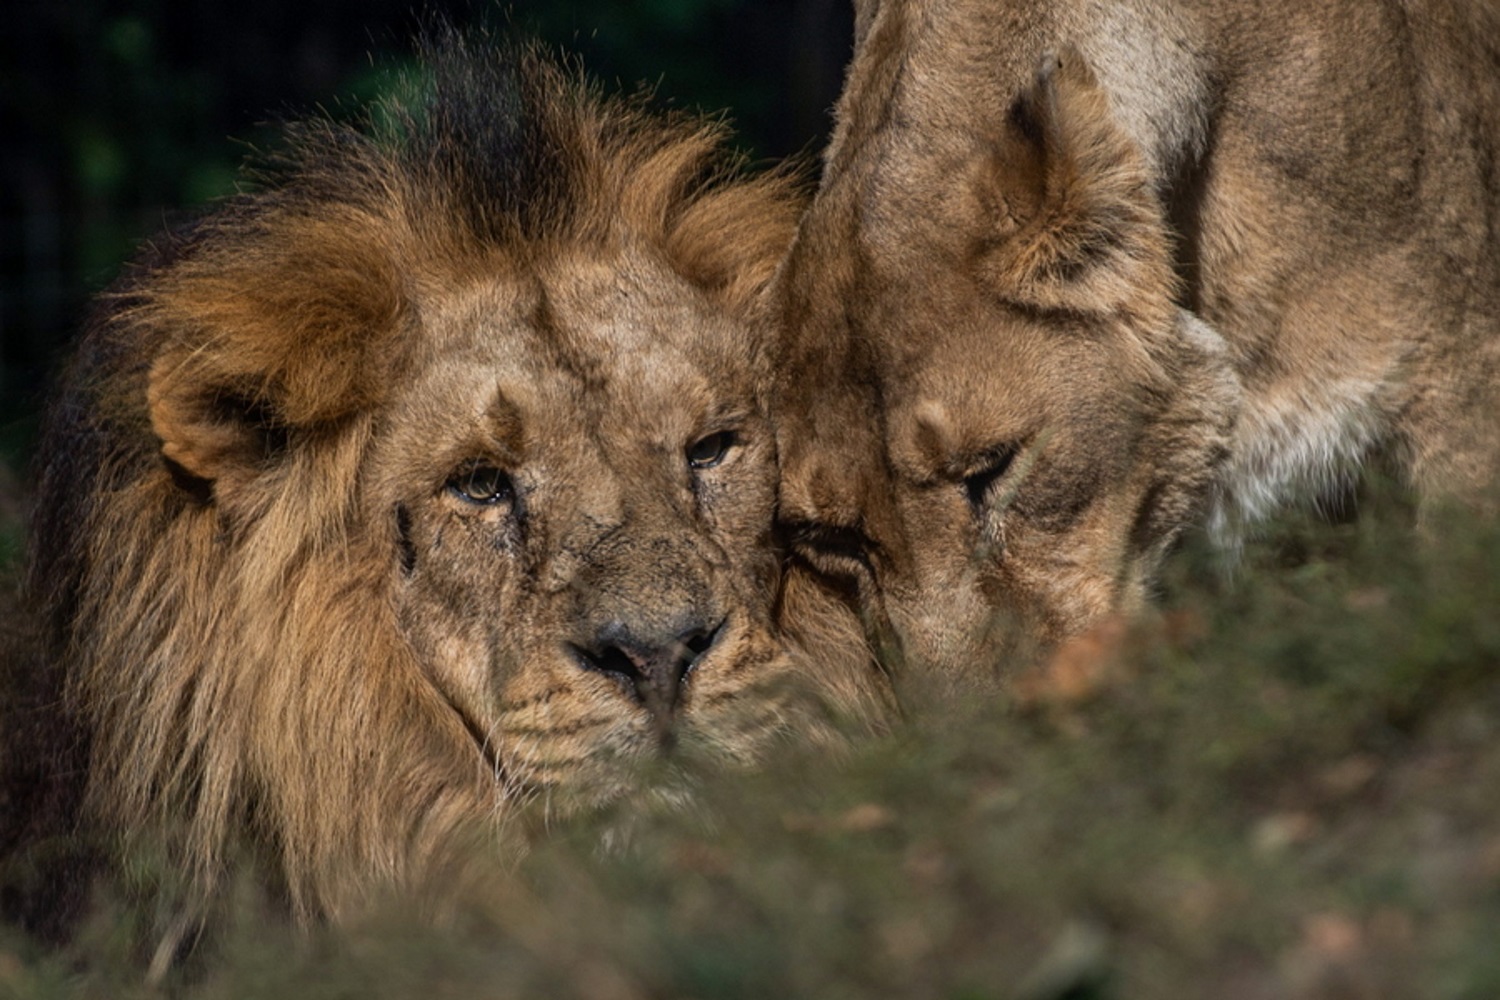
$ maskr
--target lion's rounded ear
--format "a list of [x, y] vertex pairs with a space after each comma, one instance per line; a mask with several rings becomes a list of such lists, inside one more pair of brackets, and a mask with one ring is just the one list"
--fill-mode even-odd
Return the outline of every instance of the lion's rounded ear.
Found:
[[180, 260], [151, 278], [131, 321], [154, 330], [161, 347], [152, 361], [147, 380], [147, 402], [151, 424], [165, 458], [193, 477], [214, 483], [254, 477], [313, 429], [329, 427], [380, 402], [399, 358], [406, 307], [399, 280], [374, 231], [297, 218], [279, 221], [264, 234]]
[[283, 452], [289, 440], [289, 429], [268, 387], [255, 388], [214, 379], [189, 359], [168, 354], [155, 360], [148, 377], [147, 400], [152, 429], [160, 441], [163, 457], [192, 477], [212, 483], [251, 476]]
[[1093, 312], [1131, 306], [1145, 299], [1161, 304], [1174, 288], [1170, 246], [1163, 212], [1146, 159], [1115, 119], [1108, 97], [1081, 53], [1072, 45], [1043, 56], [1031, 87], [1015, 98], [996, 145], [979, 165], [975, 185], [978, 199], [987, 221], [979, 239], [976, 265], [981, 279], [1008, 298], [1035, 308]]

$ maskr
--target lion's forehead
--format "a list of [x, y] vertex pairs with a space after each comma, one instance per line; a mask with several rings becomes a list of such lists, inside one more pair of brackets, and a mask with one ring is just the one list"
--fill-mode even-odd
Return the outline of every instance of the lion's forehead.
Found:
[[1023, 327], [1002, 326], [981, 337], [950, 329], [916, 349], [907, 348], [880, 373], [880, 415], [890, 468], [901, 478], [919, 483], [950, 477], [980, 463], [995, 452], [1041, 442], [1049, 450], [1086, 448], [1089, 442], [1075, 431], [1107, 418], [1133, 425], [1139, 401], [1127, 352], [1116, 351], [1087, 339], [1052, 334], [1039, 338]]
[[391, 425], [413, 447], [437, 453], [445, 440], [463, 441], [469, 449], [492, 439], [513, 450], [549, 448], [576, 438], [627, 448], [680, 447], [683, 436], [758, 415], [759, 365], [746, 328], [672, 283], [655, 280], [648, 267], [595, 267], [580, 267], [563, 276], [527, 274], [492, 279], [437, 296], [419, 315], [417, 370], [394, 404]]
[[717, 372], [748, 369], [754, 355], [749, 330], [679, 275], [644, 253], [603, 258], [546, 257], [528, 268], [480, 277], [433, 290], [420, 306], [420, 334], [435, 354], [482, 356], [544, 372], [564, 371], [592, 385], [614, 373], [636, 376], [643, 364], [659, 370], [677, 360], [681, 367]]

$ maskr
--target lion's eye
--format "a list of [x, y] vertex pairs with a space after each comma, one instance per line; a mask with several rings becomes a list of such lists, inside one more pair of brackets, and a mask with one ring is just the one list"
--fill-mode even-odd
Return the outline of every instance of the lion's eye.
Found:
[[694, 469], [705, 469], [714, 467], [722, 463], [728, 453], [737, 441], [736, 435], [731, 431], [723, 431], [704, 437], [693, 444], [685, 451], [689, 465]]
[[1008, 445], [995, 448], [986, 454], [979, 464], [979, 468], [963, 478], [962, 483], [969, 502], [975, 510], [982, 510], [991, 499], [991, 494], [996, 484], [1003, 479], [1012, 466], [1019, 450], [1016, 446]]
[[806, 522], [796, 522], [785, 525], [786, 534], [794, 552], [815, 570], [827, 576], [869, 581], [874, 578], [874, 568], [871, 554], [874, 546], [870, 538], [857, 528]]
[[493, 466], [481, 462], [463, 466], [448, 480], [447, 487], [449, 492], [466, 502], [477, 505], [494, 505], [508, 500], [514, 491], [508, 474]]

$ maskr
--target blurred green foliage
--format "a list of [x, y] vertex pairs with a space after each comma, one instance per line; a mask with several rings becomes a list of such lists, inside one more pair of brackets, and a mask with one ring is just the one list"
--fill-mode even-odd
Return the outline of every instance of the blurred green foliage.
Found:
[[1053, 684], [1049, 671], [1026, 675], [1006, 691], [976, 683], [913, 700], [911, 716], [897, 731], [833, 759], [791, 749], [756, 773], [705, 775], [693, 809], [633, 806], [556, 829], [519, 865], [497, 858], [492, 875], [458, 887], [457, 912], [434, 925], [395, 900], [349, 928], [291, 929], [248, 878], [229, 904], [225, 922], [159, 990], [141, 985], [139, 941], [154, 921], [150, 909], [104, 900], [84, 936], [56, 953], [13, 937], [0, 948], [0, 992], [18, 996], [344, 997], [773, 998], [1013, 998], [1017, 1000], [1344, 998], [1487, 1000], [1500, 990], [1494, 931], [1500, 922], [1500, 530], [1459, 517], [1440, 527], [1435, 544], [1414, 546], [1408, 525], [1374, 520], [1334, 527], [1291, 518], [1254, 545], [1231, 578], [1202, 550], [1173, 561], [1163, 605], [1135, 623], [1089, 637], [1073, 661], [1090, 682]]

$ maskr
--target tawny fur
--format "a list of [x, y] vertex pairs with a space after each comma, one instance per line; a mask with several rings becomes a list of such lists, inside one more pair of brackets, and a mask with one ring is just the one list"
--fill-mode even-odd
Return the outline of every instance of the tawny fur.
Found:
[[835, 574], [819, 532], [866, 551], [853, 571], [918, 659], [955, 670], [1003, 661], [1018, 634], [1049, 643], [1141, 602], [1164, 553], [1184, 530], [1203, 524], [1231, 548], [1256, 521], [1285, 505], [1334, 499], [1373, 461], [1407, 479], [1427, 508], [1453, 500], [1494, 511], [1500, 445], [1500, 235], [1486, 222], [1500, 212], [1500, 10], [1476, 0], [1253, 2], [1249, 0], [1022, 0], [870, 0], [858, 3], [857, 42], [817, 198], [803, 222], [781, 282], [786, 335], [779, 411], [784, 515], [810, 543], [804, 553]]
[[[31, 548], [28, 601], [44, 633], [29, 711], [48, 716], [56, 742], [44, 746], [18, 726], [14, 753], [85, 784], [83, 803], [60, 823], [102, 835], [111, 852], [161, 837], [204, 898], [241, 847], [263, 854], [301, 915], [349, 913], [373, 888], [417, 880], [473, 832], [492, 839], [517, 802], [537, 801], [547, 814], [622, 793], [631, 764], [672, 740], [680, 751], [745, 762], [786, 734], [818, 727], [804, 718], [777, 614], [780, 557], [771, 542], [775, 444], [761, 411], [769, 377], [757, 310], [803, 203], [789, 172], [743, 177], [718, 124], [605, 98], [531, 50], [496, 52], [455, 37], [428, 54], [429, 89], [381, 109], [386, 126], [296, 125], [288, 152], [246, 193], [185, 230], [164, 235], [104, 297], [48, 420]], [[722, 624], [670, 713], [639, 703], [613, 677], [583, 667], [569, 649], [612, 620], [664, 628], [693, 615]], [[818, 665], [833, 700], [864, 698], [860, 649], [841, 641]], [[476, 461], [502, 467], [516, 484], [509, 499], [475, 506], [451, 488]], [[719, 467], [695, 472], [683, 457], [696, 440], [726, 427], [736, 436]], [[781, 602], [818, 634], [817, 602]]]

